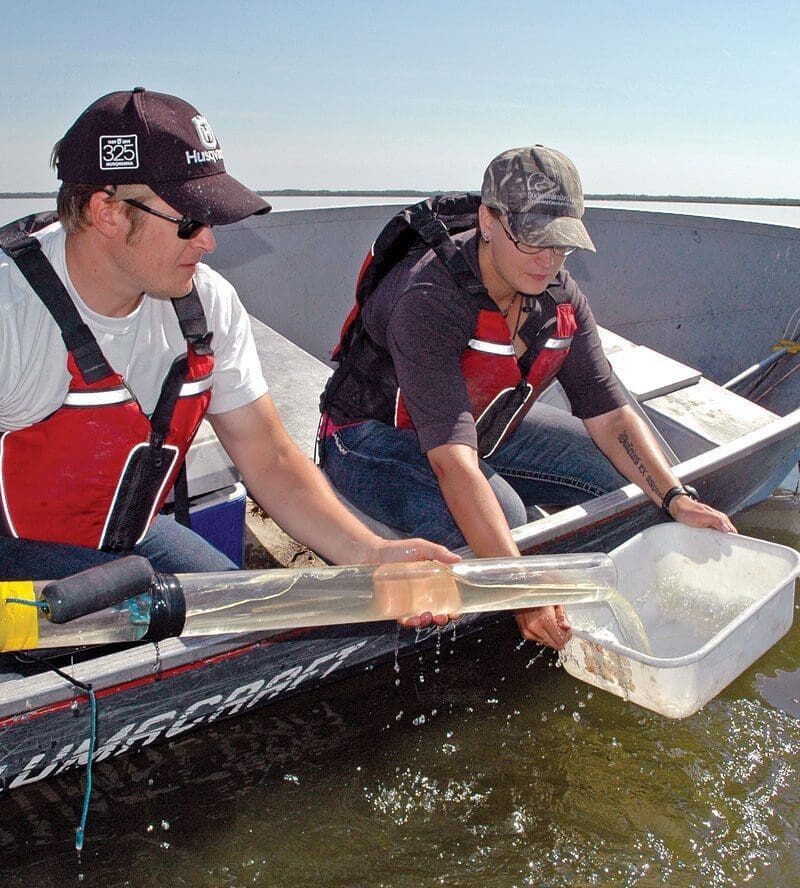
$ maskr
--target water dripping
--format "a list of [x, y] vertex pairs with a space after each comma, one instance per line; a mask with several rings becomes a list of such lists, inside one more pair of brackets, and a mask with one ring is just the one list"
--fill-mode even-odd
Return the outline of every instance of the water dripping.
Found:
[[394, 654], [394, 671], [399, 674], [400, 670], [399, 658], [400, 642], [400, 628], [399, 623], [396, 627], [395, 637]]
[[400, 625], [396, 623], [395, 633], [394, 656], [394, 660], [393, 669], [396, 675], [395, 682], [394, 681], [395, 687], [399, 687], [401, 682], [399, 675], [400, 671], [399, 653], [400, 647]]

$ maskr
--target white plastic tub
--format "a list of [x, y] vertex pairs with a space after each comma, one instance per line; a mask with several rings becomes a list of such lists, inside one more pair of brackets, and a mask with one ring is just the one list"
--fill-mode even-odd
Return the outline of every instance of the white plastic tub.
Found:
[[608, 602], [568, 608], [574, 636], [561, 653], [562, 663], [571, 675], [663, 715], [681, 719], [696, 712], [779, 640], [792, 627], [795, 579], [800, 573], [800, 553], [787, 547], [739, 535], [730, 535], [671, 523], [653, 526], [610, 553], [617, 568], [619, 592], [636, 610], [651, 646], [650, 653], [634, 634], [625, 635]]

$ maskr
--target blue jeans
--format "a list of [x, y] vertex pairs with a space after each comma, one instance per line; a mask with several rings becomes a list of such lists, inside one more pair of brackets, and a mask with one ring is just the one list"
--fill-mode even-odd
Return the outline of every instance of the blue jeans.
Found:
[[[77, 546], [0, 537], [0, 580], [30, 579], [35, 580], [62, 578], [94, 566], [114, 560], [121, 555]], [[185, 573], [233, 570], [237, 567], [228, 557], [218, 551], [193, 531], [164, 516], [159, 516], [140, 544], [129, 553], [146, 557], [158, 573]]]
[[[324, 470], [341, 494], [364, 513], [411, 536], [420, 536], [454, 549], [466, 543], [442, 497], [439, 485], [426, 456], [420, 452], [416, 433], [412, 430], [398, 429], [377, 421], [369, 421], [339, 431], [322, 442]], [[528, 510], [538, 504], [569, 506], [606, 493], [627, 483], [591, 440], [582, 423], [563, 410], [545, 404], [536, 404], [511, 437], [491, 456], [479, 462], [512, 528], [528, 521]]]

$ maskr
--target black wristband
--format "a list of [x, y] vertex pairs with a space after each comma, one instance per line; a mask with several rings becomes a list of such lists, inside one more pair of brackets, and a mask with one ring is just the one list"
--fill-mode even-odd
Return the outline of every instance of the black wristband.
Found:
[[663, 498], [661, 506], [662, 510], [672, 520], [672, 516], [669, 510], [669, 506], [674, 498], [681, 495], [685, 495], [696, 501], [699, 501], [699, 496], [696, 489], [689, 485], [682, 485], [674, 487], [667, 491]]

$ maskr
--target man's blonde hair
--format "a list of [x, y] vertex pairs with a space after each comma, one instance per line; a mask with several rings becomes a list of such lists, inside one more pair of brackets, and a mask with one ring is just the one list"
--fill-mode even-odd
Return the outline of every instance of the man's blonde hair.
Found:
[[[143, 202], [156, 196], [149, 186], [142, 184], [111, 185], [102, 185], [83, 183], [62, 182], [57, 197], [57, 210], [61, 224], [68, 234], [74, 234], [88, 227], [87, 208], [92, 195], [99, 191], [106, 192], [113, 201], [122, 201], [129, 199], [135, 199]], [[132, 226], [127, 237], [129, 243], [144, 223], [141, 213], [137, 213], [135, 207], [125, 205], [125, 212]], [[56, 169], [60, 141], [55, 144], [51, 154], [51, 166]]]

